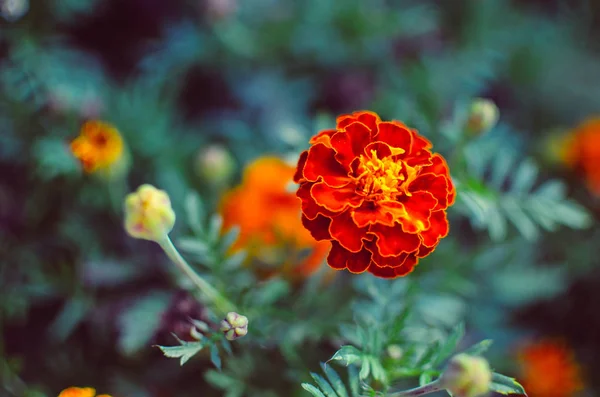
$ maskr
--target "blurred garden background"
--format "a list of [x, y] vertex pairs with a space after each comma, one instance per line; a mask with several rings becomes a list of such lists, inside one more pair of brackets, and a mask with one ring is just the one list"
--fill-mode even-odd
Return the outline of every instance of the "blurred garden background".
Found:
[[[379, 348], [384, 368], [403, 368], [397, 380], [413, 387], [434, 360], [426, 354], [430, 346], [455, 335], [457, 324], [466, 324], [459, 348], [487, 339], [495, 340], [486, 355], [493, 368], [522, 382], [531, 397], [600, 396], [597, 371], [600, 366], [600, 77], [600, 2], [591, 0], [0, 0], [0, 396], [56, 396], [68, 386], [89, 386], [115, 397], [258, 396], [309, 396], [300, 385], [344, 344], [356, 344], [348, 327], [364, 321], [375, 328], [402, 312], [408, 318], [401, 341]], [[250, 243], [252, 227], [289, 209], [257, 207], [262, 190], [274, 185], [293, 195], [290, 170], [315, 133], [335, 127], [337, 115], [370, 109], [386, 120], [401, 120], [432, 141], [434, 150], [446, 156], [457, 191], [457, 203], [448, 210], [451, 234], [406, 277], [390, 280], [329, 270], [322, 254], [293, 262], [284, 245], [262, 241]], [[191, 318], [218, 325], [218, 321], [155, 243], [131, 238], [123, 228], [123, 199], [145, 182], [167, 191], [177, 217], [171, 238], [197, 270], [239, 305], [250, 320], [249, 333], [218, 359], [203, 351], [182, 366], [155, 346], [177, 346], [177, 339], [190, 340]], [[103, 173], [89, 167], [73, 145], [86, 122], [105, 122], [119, 138], [119, 166]], [[235, 236], [224, 233], [236, 224], [240, 227], [247, 256], [236, 254]], [[281, 160], [263, 163], [254, 183], [248, 169], [258, 159]], [[413, 351], [403, 346], [418, 339], [422, 350]], [[318, 252], [311, 239], [303, 248]]]

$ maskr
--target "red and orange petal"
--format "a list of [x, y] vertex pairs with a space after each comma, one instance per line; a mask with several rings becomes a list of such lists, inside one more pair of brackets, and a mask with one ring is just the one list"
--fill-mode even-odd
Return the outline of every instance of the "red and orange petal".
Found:
[[247, 249], [251, 256], [279, 247], [289, 246], [293, 250], [298, 252], [308, 249], [312, 252], [299, 263], [282, 263], [279, 270], [288, 269], [292, 272], [289, 276], [307, 276], [318, 270], [328, 252], [329, 246], [328, 241], [315, 241], [329, 236], [312, 236], [310, 231], [303, 226], [303, 222], [320, 222], [319, 213], [312, 214], [312, 219], [301, 219], [302, 203], [293, 192], [287, 190], [293, 179], [295, 168], [276, 157], [262, 157], [251, 163], [245, 170], [241, 184], [224, 195], [220, 204], [220, 212], [223, 217], [225, 230], [235, 225], [240, 226], [240, 234], [233, 247], [234, 250]]
[[578, 170], [582, 175], [586, 181], [589, 190], [595, 195], [600, 196], [600, 118], [591, 118], [586, 120], [564, 137], [559, 155], [561, 159], [566, 165]]
[[552, 339], [546, 339], [520, 347], [517, 356], [519, 363], [520, 376], [518, 380], [523, 385], [529, 396], [534, 397], [572, 397], [583, 388], [581, 369], [576, 361], [573, 353], [564, 342]]
[[323, 131], [311, 139], [312, 146], [300, 155], [294, 178], [299, 185], [297, 195], [302, 201], [302, 223], [316, 240], [329, 240], [333, 246], [327, 258], [329, 265], [336, 270], [347, 269], [355, 274], [368, 271], [380, 277], [391, 278], [405, 275], [412, 271], [420, 258], [427, 256], [450, 230], [445, 211], [455, 200], [455, 191], [446, 162], [441, 155], [431, 153], [431, 142], [399, 121], [383, 122], [376, 113], [364, 111], [338, 117], [336, 130]]
[[93, 396], [100, 397], [111, 397], [111, 396], [104, 394], [96, 396], [96, 389], [88, 387], [85, 388], [71, 387], [62, 391], [57, 397], [95, 397]]

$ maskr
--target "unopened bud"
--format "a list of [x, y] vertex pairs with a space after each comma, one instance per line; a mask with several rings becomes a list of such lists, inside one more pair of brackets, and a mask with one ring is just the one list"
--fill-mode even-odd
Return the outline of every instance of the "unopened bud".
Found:
[[160, 190], [149, 184], [145, 184], [139, 187], [137, 191], [128, 195], [125, 200], [125, 228], [129, 235], [133, 237], [153, 241], [158, 241], [164, 238], [172, 230], [176, 217], [171, 205], [169, 197], [165, 191]]
[[475, 98], [470, 107], [468, 118], [466, 124], [466, 129], [468, 134], [477, 136], [485, 133], [492, 129], [497, 124], [499, 117], [499, 109], [493, 101], [483, 98]]
[[226, 339], [232, 341], [246, 335], [248, 331], [248, 321], [247, 317], [238, 314], [234, 312], [229, 312], [221, 323], [220, 331], [225, 333]]
[[488, 363], [484, 358], [465, 354], [458, 354], [451, 359], [447, 367], [440, 378], [440, 382], [441, 386], [449, 391], [454, 397], [477, 397], [485, 394], [489, 391], [492, 374]]
[[394, 345], [389, 345], [386, 350], [389, 357], [395, 360], [396, 360], [400, 359], [403, 355], [403, 350], [401, 346], [396, 344], [392, 344]]
[[235, 172], [236, 166], [235, 160], [230, 152], [224, 146], [218, 145], [211, 145], [199, 151], [196, 160], [196, 172], [203, 180], [214, 185], [224, 185], [228, 183]]

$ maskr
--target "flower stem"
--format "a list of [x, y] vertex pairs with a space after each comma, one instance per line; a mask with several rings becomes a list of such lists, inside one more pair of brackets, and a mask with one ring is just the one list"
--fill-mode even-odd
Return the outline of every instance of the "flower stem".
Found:
[[234, 305], [230, 302], [222, 295], [210, 284], [195, 272], [187, 262], [181, 255], [170, 239], [167, 234], [165, 237], [157, 242], [171, 260], [198, 288], [203, 295], [217, 307], [217, 309], [225, 313], [232, 311], [236, 311]]
[[420, 396], [442, 390], [444, 388], [440, 384], [439, 379], [425, 385], [415, 388], [390, 394], [389, 393], [389, 397], [413, 397]]

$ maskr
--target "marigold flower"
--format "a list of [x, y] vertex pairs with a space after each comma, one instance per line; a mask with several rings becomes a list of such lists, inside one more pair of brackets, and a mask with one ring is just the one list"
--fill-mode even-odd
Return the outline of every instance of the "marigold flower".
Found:
[[404, 276], [413, 270], [419, 259], [431, 253], [449, 230], [445, 209], [454, 202], [455, 192], [445, 160], [441, 155], [430, 153], [431, 143], [426, 139], [399, 121], [382, 122], [376, 113], [363, 111], [338, 117], [336, 129], [322, 131], [310, 140], [311, 148], [301, 154], [294, 180], [300, 184], [297, 194], [302, 201], [302, 222], [315, 239], [331, 241], [328, 263], [334, 269], [347, 269], [354, 274], [368, 271], [379, 277], [390, 278]]
[[113, 173], [122, 169], [124, 165], [125, 147], [124, 141], [116, 128], [111, 124], [97, 120], [93, 120], [83, 124], [80, 131], [80, 135], [72, 141], [70, 146], [73, 154], [81, 163], [86, 173], [105, 172]]
[[597, 196], [600, 196], [600, 117], [592, 118], [586, 120], [566, 135], [560, 143], [559, 156], [562, 162], [568, 166], [581, 172], [585, 179], [589, 190]]
[[[245, 248], [256, 262], [263, 262], [271, 267], [269, 271], [294, 277], [303, 277], [311, 274], [319, 268], [327, 253], [329, 244], [325, 242], [316, 242], [302, 225], [300, 200], [288, 188], [293, 181], [294, 167], [275, 157], [262, 157], [251, 163], [245, 170], [242, 183], [223, 196], [220, 207], [220, 212], [223, 217], [225, 230], [235, 225], [240, 226], [240, 235], [232, 248], [234, 251]], [[282, 263], [276, 270], [271, 265]], [[303, 256], [304, 251], [308, 254]]]
[[176, 216], [172, 208], [168, 194], [164, 191], [160, 190], [149, 184], [144, 184], [138, 188], [136, 192], [128, 194], [125, 200], [125, 221], [124, 223], [126, 231], [133, 237], [153, 241], [158, 241], [164, 238], [173, 228]]
[[583, 384], [580, 367], [575, 360], [573, 352], [561, 341], [549, 339], [546, 339], [526, 345], [520, 348], [517, 355], [520, 369], [520, 381], [530, 397], [571, 397], [583, 388]]
[[483, 395], [489, 391], [492, 375], [488, 362], [483, 357], [471, 356], [463, 353], [455, 356], [449, 362], [447, 367], [440, 378], [441, 385], [452, 393], [453, 396], [460, 397], [475, 397]]
[[96, 396], [96, 389], [88, 387], [85, 388], [71, 387], [62, 391], [57, 397], [95, 397], [93, 396], [99, 397], [112, 397], [106, 394], [98, 395]]

